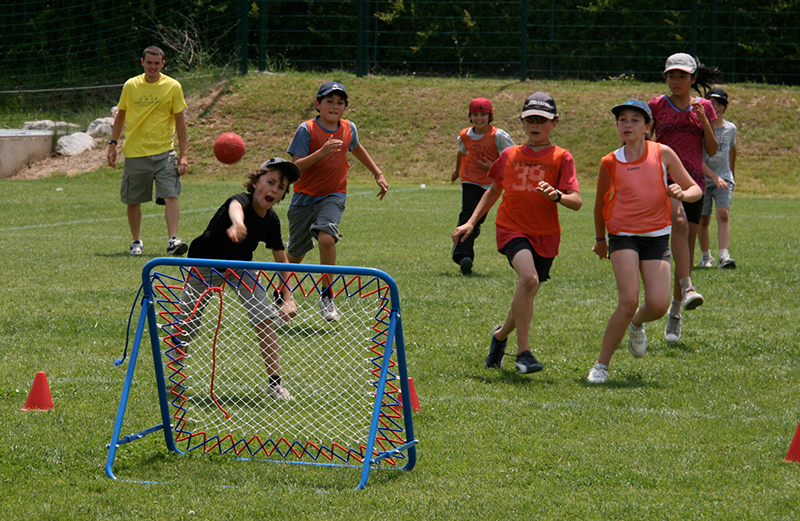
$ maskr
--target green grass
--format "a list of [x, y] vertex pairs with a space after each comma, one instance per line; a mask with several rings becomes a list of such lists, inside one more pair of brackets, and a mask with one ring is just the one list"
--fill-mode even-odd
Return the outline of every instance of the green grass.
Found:
[[[575, 158], [579, 179], [585, 183], [595, 183], [601, 157], [620, 143], [609, 108], [631, 97], [646, 99], [669, 92], [663, 83], [616, 82], [567, 82], [437, 78], [395, 77], [356, 78], [343, 73], [333, 73], [326, 75], [296, 74], [257, 75], [230, 83], [215, 103], [190, 103], [190, 159], [194, 175], [227, 175], [232, 169], [224, 167], [213, 158], [210, 145], [219, 133], [230, 130], [240, 133], [249, 149], [243, 161], [254, 168], [266, 157], [284, 154], [298, 123], [316, 114], [312, 102], [320, 82], [331, 79], [342, 81], [348, 89], [350, 104], [345, 115], [357, 124], [362, 142], [390, 181], [412, 180], [429, 184], [448, 184], [455, 161], [455, 140], [460, 129], [468, 126], [467, 105], [474, 96], [486, 96], [493, 102], [496, 126], [505, 129], [518, 144], [525, 141], [518, 115], [526, 95], [538, 90], [549, 91], [556, 100], [561, 119], [552, 136], [554, 142], [570, 150]], [[725, 85], [732, 101], [725, 117], [738, 125], [737, 193], [771, 196], [800, 195], [800, 169], [796, 163], [800, 152], [800, 128], [796, 125], [800, 112], [800, 88], [744, 84]], [[354, 161], [353, 174], [369, 175], [358, 162]]]
[[[794, 519], [800, 511], [800, 466], [783, 461], [799, 420], [798, 344], [792, 319], [798, 315], [798, 247], [796, 202], [792, 199], [737, 197], [732, 212], [732, 251], [740, 266], [736, 271], [696, 270], [694, 280], [709, 302], [686, 317], [683, 341], [668, 347], [662, 337], [663, 320], [647, 326], [652, 345], [645, 359], [633, 360], [623, 347], [614, 359], [609, 385], [591, 386], [584, 382], [616, 298], [610, 264], [593, 257], [590, 205], [576, 213], [562, 212], [563, 243], [550, 280], [537, 297], [531, 340], [546, 370], [533, 376], [517, 376], [508, 360], [502, 372], [482, 368], [491, 328], [504, 317], [516, 279], [504, 258], [495, 252], [491, 224], [478, 242], [475, 276], [463, 278], [449, 258], [449, 238], [460, 204], [460, 190], [454, 186], [420, 189], [416, 183], [398, 183], [383, 202], [376, 201], [373, 185], [353, 183], [342, 225], [341, 264], [376, 266], [386, 270], [399, 283], [409, 365], [423, 408], [414, 418], [419, 458], [414, 471], [373, 470], [366, 491], [353, 492], [359, 471], [236, 461], [221, 457], [169, 455], [159, 434], [120, 448], [115, 468], [118, 477], [168, 482], [167, 486], [116, 482], [106, 479], [103, 468], [125, 370], [112, 364], [123, 352], [126, 322], [145, 260], [164, 249], [162, 213], [152, 205], [144, 208], [145, 258], [133, 258], [124, 253], [129, 239], [122, 206], [115, 203], [118, 178], [105, 172], [73, 177], [3, 183], [4, 200], [0, 242], [6, 264], [5, 297], [0, 303], [0, 426], [1, 517], [5, 519], [369, 519], [373, 518], [478, 519]], [[199, 235], [216, 206], [239, 188], [234, 181], [194, 180], [185, 187], [181, 230], [185, 238]], [[156, 397], [148, 355], [141, 356], [123, 435], [157, 423]], [[47, 371], [56, 407], [52, 412], [20, 412], [36, 371]], [[271, 259], [263, 250], [256, 260]]]
[[[6, 268], [0, 314], [0, 518], [17, 520], [206, 519], [667, 519], [796, 519], [800, 511], [800, 465], [783, 461], [800, 419], [800, 347], [793, 322], [800, 312], [800, 268], [796, 176], [798, 129], [787, 124], [781, 137], [771, 126], [797, 114], [797, 89], [731, 85], [732, 96], [743, 101], [729, 112], [742, 131], [738, 183], [732, 211], [732, 253], [740, 266], [735, 270], [697, 270], [692, 277], [708, 303], [686, 315], [682, 342], [668, 346], [663, 339], [664, 320], [647, 325], [651, 348], [644, 359], [633, 359], [623, 347], [614, 358], [609, 384], [591, 387], [584, 379], [598, 352], [605, 324], [617, 302], [611, 266], [592, 255], [593, 174], [600, 157], [617, 145], [607, 108], [627, 93], [663, 93], [663, 85], [520, 83], [483, 80], [343, 77], [352, 98], [350, 110], [368, 150], [388, 174], [391, 190], [382, 203], [360, 164], [353, 167], [338, 263], [385, 269], [399, 284], [410, 376], [414, 377], [423, 411], [414, 415], [419, 459], [413, 471], [373, 470], [365, 491], [354, 492], [360, 471], [232, 460], [226, 457], [169, 454], [159, 433], [120, 448], [115, 466], [117, 476], [169, 483], [147, 485], [107, 480], [103, 469], [127, 365], [114, 367], [124, 348], [126, 324], [146, 260], [164, 254], [165, 228], [161, 206], [145, 205], [143, 258], [126, 254], [130, 236], [118, 194], [120, 172], [106, 168], [74, 177], [56, 176], [35, 181], [1, 181], [0, 246]], [[508, 359], [502, 372], [482, 368], [491, 329], [504, 318], [515, 283], [514, 272], [495, 250], [492, 217], [478, 242], [474, 276], [462, 277], [450, 258], [450, 237], [460, 206], [460, 188], [447, 182], [453, 163], [453, 139], [467, 119], [452, 115], [453, 105], [466, 106], [471, 96], [486, 95], [494, 101], [499, 123], [520, 140], [514, 119], [525, 93], [541, 89], [553, 92], [564, 118], [555, 132], [578, 160], [584, 206], [578, 213], [562, 211], [563, 243], [551, 275], [537, 297], [530, 341], [546, 370], [531, 376], [516, 375]], [[321, 76], [255, 76], [234, 84], [190, 126], [192, 172], [182, 195], [181, 237], [196, 238], [223, 200], [240, 190], [244, 172], [265, 157], [282, 154], [298, 121], [311, 115], [308, 101]], [[122, 432], [123, 436], [158, 423], [152, 365], [142, 353]], [[225, 168], [213, 162], [207, 146], [221, 130], [242, 132], [250, 147], [243, 163]], [[37, 371], [47, 371], [56, 411], [20, 412]], [[255, 260], [272, 260], [262, 249]], [[286, 201], [276, 208], [285, 219]], [[318, 261], [315, 249], [306, 261]]]

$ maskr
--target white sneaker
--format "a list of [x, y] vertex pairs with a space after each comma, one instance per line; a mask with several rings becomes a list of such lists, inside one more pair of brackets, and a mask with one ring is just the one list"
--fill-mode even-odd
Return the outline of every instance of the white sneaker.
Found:
[[717, 266], [717, 268], [722, 269], [736, 269], [736, 261], [729, 257], [721, 257]]
[[629, 343], [628, 341], [629, 350], [634, 357], [642, 357], [646, 354], [647, 348], [647, 340], [644, 325], [637, 327], [630, 323], [628, 327], [629, 331]]
[[713, 266], [714, 261], [713, 257], [703, 257], [701, 260], [699, 267], [702, 268], [712, 268]]
[[587, 379], [588, 382], [593, 383], [605, 383], [607, 379], [609, 370], [607, 366], [598, 362], [590, 369]]
[[281, 385], [274, 386], [270, 386], [269, 389], [268, 394], [270, 398], [278, 400], [284, 400], [289, 401], [293, 399], [293, 398], [287, 389]]
[[692, 287], [685, 293], [683, 298], [682, 305], [682, 310], [692, 310], [698, 307], [704, 303], [704, 297], [696, 291], [696, 289]]
[[669, 342], [675, 343], [679, 341], [681, 337], [681, 316], [669, 313], [665, 330], [665, 339]]
[[129, 253], [132, 255], [141, 255], [143, 252], [143, 243], [140, 239], [131, 243]]
[[321, 296], [319, 302], [321, 315], [323, 319], [329, 322], [333, 322], [339, 320], [339, 314], [336, 308], [333, 298], [329, 296]]

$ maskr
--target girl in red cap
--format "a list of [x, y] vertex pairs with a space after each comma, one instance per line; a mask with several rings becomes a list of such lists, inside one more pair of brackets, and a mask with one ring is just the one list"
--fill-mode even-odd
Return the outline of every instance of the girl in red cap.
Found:
[[[451, 182], [455, 182], [460, 176], [462, 181], [462, 207], [457, 226], [465, 224], [470, 218], [482, 196], [491, 185], [493, 180], [487, 175], [490, 167], [504, 149], [513, 146], [513, 142], [507, 132], [492, 125], [493, 117], [493, 106], [487, 98], [474, 98], [469, 105], [469, 119], [473, 126], [461, 130], [458, 139], [458, 149], [456, 166], [451, 175]], [[471, 274], [474, 260], [474, 242], [480, 233], [480, 227], [485, 219], [485, 214], [477, 223], [472, 234], [462, 242], [455, 244], [452, 253], [452, 260], [460, 266], [462, 274], [467, 275]]]

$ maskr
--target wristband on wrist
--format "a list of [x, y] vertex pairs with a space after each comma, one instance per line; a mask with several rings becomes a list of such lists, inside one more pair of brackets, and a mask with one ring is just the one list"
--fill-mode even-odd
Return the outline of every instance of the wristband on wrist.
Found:
[[558, 203], [562, 199], [563, 193], [563, 192], [558, 189], [556, 189], [557, 197], [554, 201], [554, 202]]
[[607, 239], [607, 237], [603, 236], [605, 237], [595, 237], [596, 242], [605, 242]]
[[117, 140], [111, 139], [108, 142], [109, 145], [118, 145]]

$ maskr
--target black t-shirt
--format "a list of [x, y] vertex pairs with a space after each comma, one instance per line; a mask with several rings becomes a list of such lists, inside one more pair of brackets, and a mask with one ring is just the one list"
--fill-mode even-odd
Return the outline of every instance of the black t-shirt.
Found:
[[[188, 257], [232, 260], [251, 261], [259, 242], [264, 242], [267, 248], [273, 250], [285, 250], [281, 235], [280, 220], [274, 209], [269, 209], [263, 218], [256, 213], [252, 206], [252, 194], [240, 193], [229, 198], [217, 211], [210, 221], [205, 231], [200, 236], [193, 240], [188, 253]], [[225, 231], [232, 225], [228, 210], [230, 205], [233, 200], [239, 201], [244, 211], [244, 222], [247, 229], [247, 236], [245, 240], [239, 243], [232, 242]]]

